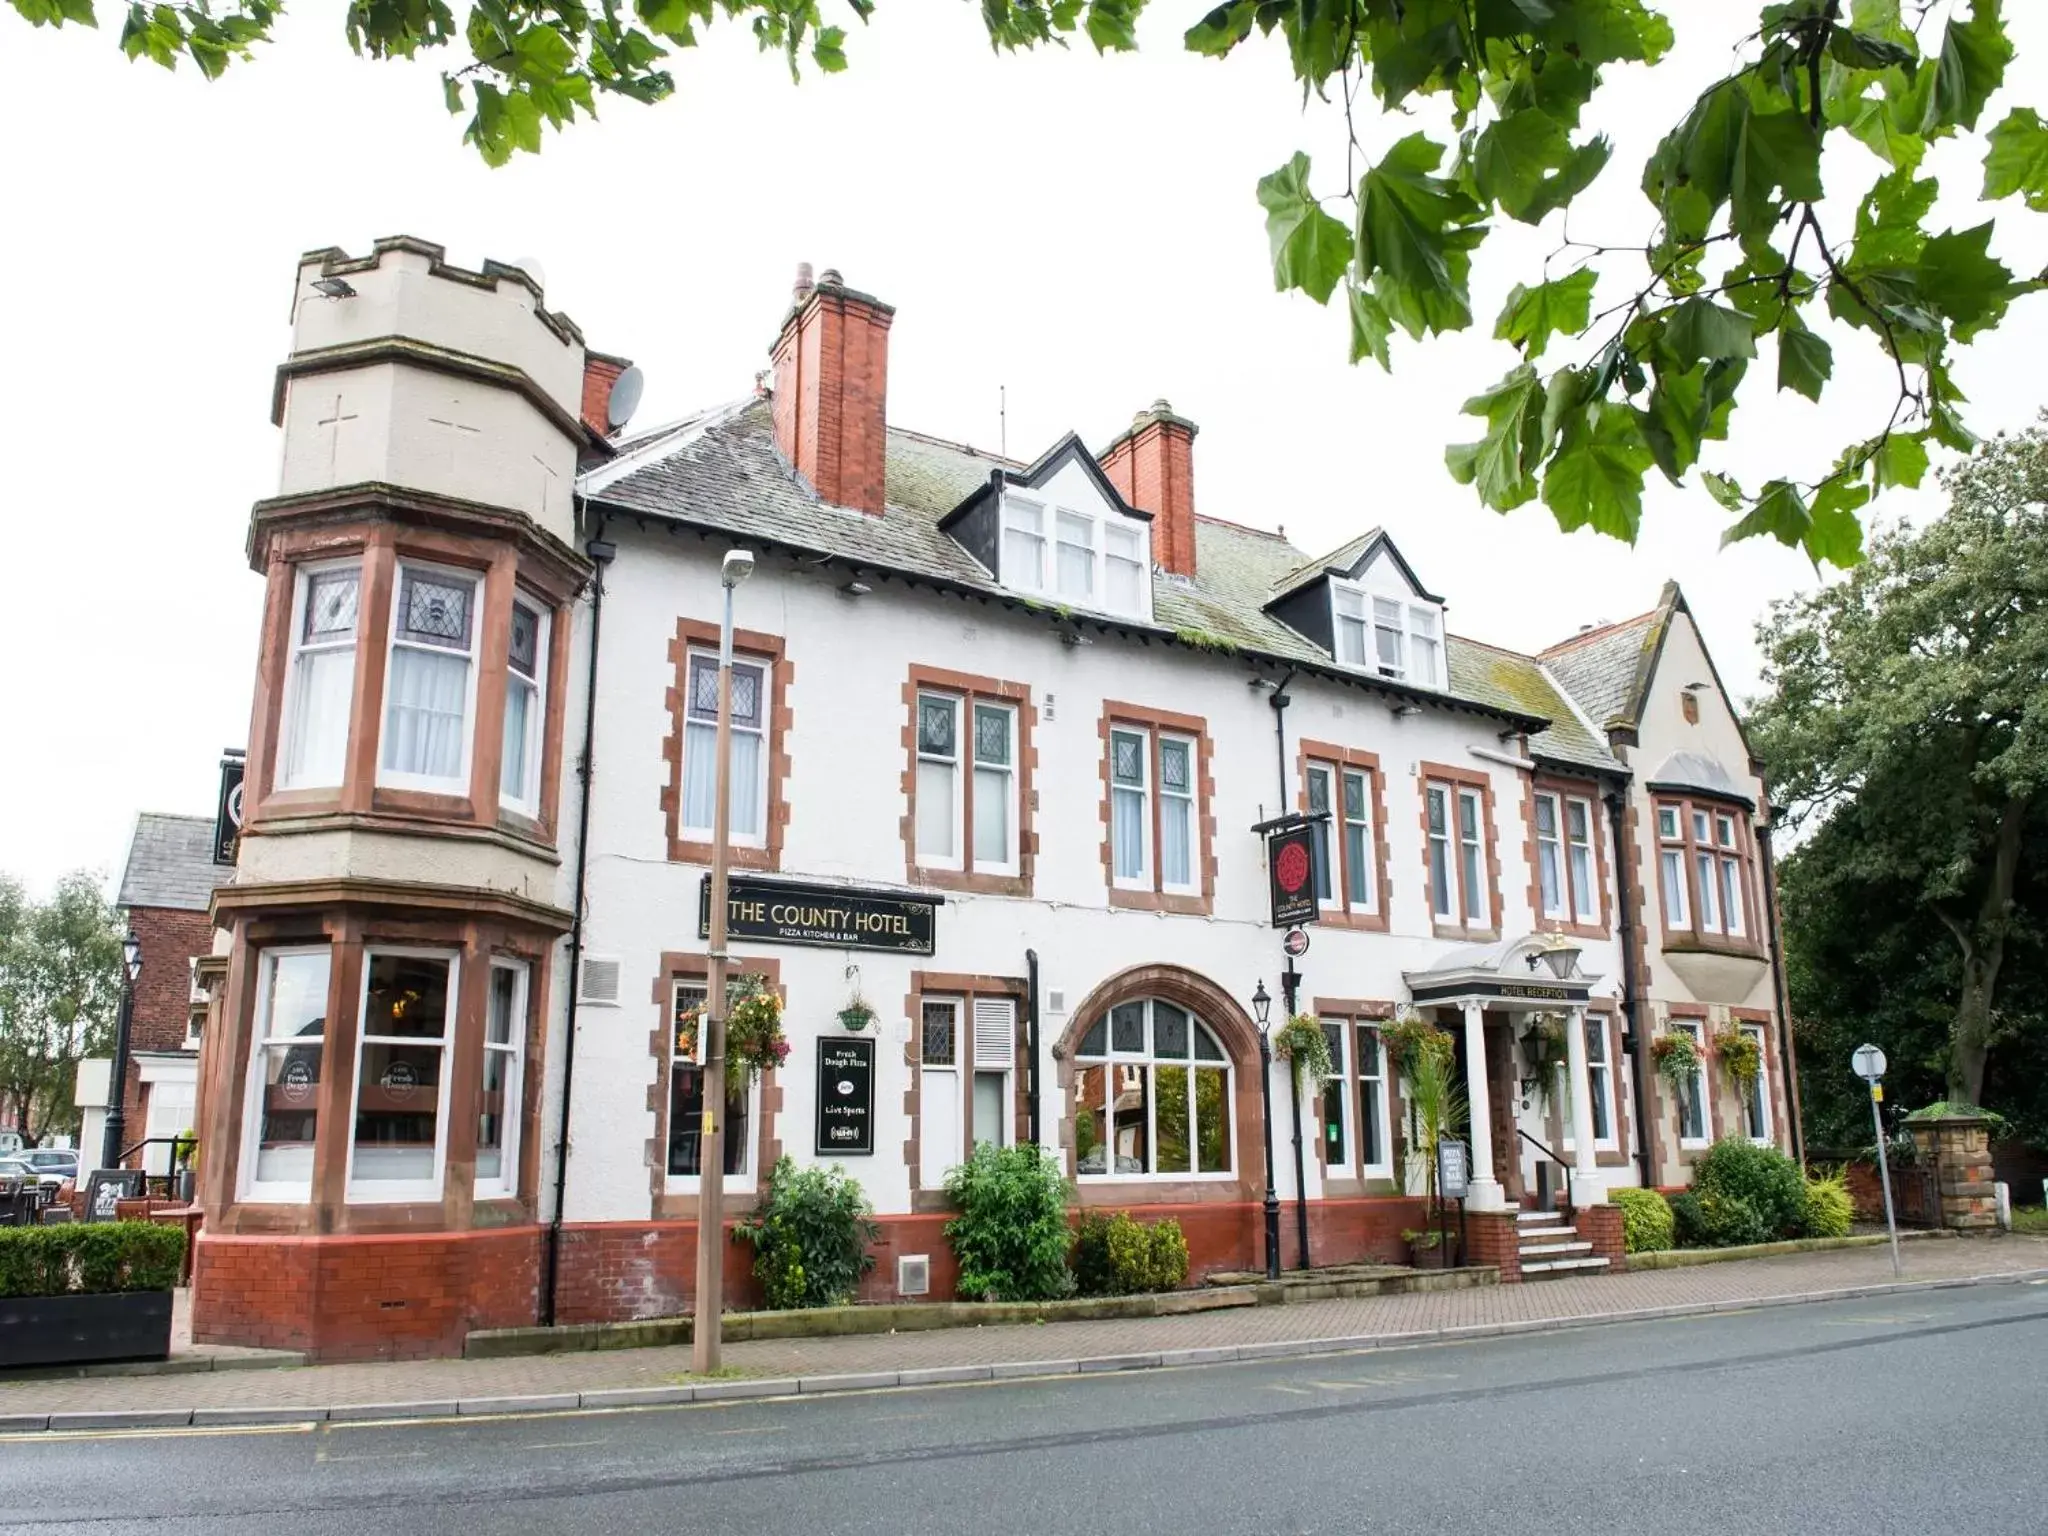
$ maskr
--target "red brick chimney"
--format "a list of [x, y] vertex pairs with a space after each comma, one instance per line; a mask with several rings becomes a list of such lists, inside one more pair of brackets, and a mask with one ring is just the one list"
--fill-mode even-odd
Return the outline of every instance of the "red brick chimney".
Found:
[[1196, 572], [1195, 517], [1191, 445], [1198, 429], [1194, 423], [1174, 414], [1163, 397], [1135, 417], [1131, 427], [1099, 456], [1099, 465], [1129, 505], [1153, 514], [1153, 559], [1165, 571], [1191, 578]]
[[631, 365], [630, 360], [589, 350], [586, 355], [580, 414], [582, 420], [598, 437], [610, 437], [613, 431], [609, 418], [611, 392], [618, 379]]
[[839, 273], [829, 269], [813, 284], [808, 263], [799, 267], [792, 307], [773, 348], [773, 419], [777, 446], [824, 501], [880, 516], [885, 500], [887, 350], [893, 307], [846, 287]]

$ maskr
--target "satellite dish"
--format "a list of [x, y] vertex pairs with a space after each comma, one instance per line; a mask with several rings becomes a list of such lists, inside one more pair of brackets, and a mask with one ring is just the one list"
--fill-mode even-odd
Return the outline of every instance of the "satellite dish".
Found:
[[616, 432], [625, 426], [639, 406], [644, 386], [644, 375], [638, 365], [626, 367], [614, 382], [607, 401], [607, 419], [609, 430]]
[[528, 275], [536, 288], [545, 289], [545, 275], [541, 263], [536, 259], [528, 257], [517, 260], [512, 264]]

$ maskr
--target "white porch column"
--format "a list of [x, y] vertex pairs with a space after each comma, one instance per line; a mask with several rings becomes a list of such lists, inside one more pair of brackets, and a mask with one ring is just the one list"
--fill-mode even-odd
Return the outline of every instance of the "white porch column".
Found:
[[1605, 1200], [1605, 1182], [1597, 1163], [1589, 1070], [1585, 1034], [1585, 1009], [1575, 1006], [1569, 1011], [1566, 1041], [1573, 1143], [1572, 1196], [1576, 1205], [1598, 1204]]
[[1466, 1205], [1471, 1211], [1500, 1211], [1506, 1208], [1504, 1190], [1494, 1174], [1490, 1099], [1482, 1006], [1474, 1001], [1462, 1005], [1466, 1049], [1469, 1134], [1472, 1167]]

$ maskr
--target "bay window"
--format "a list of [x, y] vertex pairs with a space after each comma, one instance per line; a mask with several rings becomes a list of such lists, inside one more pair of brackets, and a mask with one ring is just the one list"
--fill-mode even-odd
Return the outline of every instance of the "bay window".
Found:
[[[702, 1127], [704, 1091], [703, 1056], [706, 1032], [703, 1011], [709, 993], [706, 980], [677, 981], [672, 990], [671, 1056], [667, 1134], [666, 1171], [670, 1178], [695, 1177], [702, 1172]], [[728, 1064], [726, 1113], [722, 1132], [724, 1173], [731, 1178], [748, 1172], [753, 1085]], [[728, 983], [728, 1003], [740, 995], [737, 979]]]
[[547, 653], [548, 620], [543, 611], [523, 598], [515, 598], [510, 615], [505, 709], [500, 774], [500, 803], [527, 816], [539, 815], [541, 750], [544, 722], [544, 659]]
[[[767, 660], [735, 655], [731, 673], [731, 743], [732, 781], [729, 822], [730, 839], [741, 846], [765, 847], [767, 835], [769, 667]], [[716, 742], [719, 693], [719, 667], [717, 650], [692, 648], [687, 653], [683, 777], [680, 823], [685, 838], [708, 842], [714, 837], [717, 782]]]
[[521, 1122], [522, 1064], [527, 1020], [529, 967], [521, 962], [493, 961], [487, 999], [474, 1171], [476, 1197], [515, 1197], [518, 1184], [518, 1139]]
[[241, 1161], [241, 1198], [253, 1201], [309, 1202], [322, 1089], [331, 961], [329, 948], [268, 950], [261, 957], [244, 1118], [245, 1140]]
[[480, 581], [472, 575], [403, 563], [399, 566], [386, 681], [380, 784], [458, 794], [467, 790], [475, 693], [475, 634]]
[[1089, 1028], [1076, 1051], [1075, 1094], [1076, 1175], [1084, 1179], [1228, 1176], [1233, 1169], [1231, 1069], [1220, 1043], [1200, 1020], [1174, 1003], [1155, 999], [1118, 1004]]
[[450, 953], [369, 949], [365, 954], [347, 1181], [351, 1201], [378, 1202], [437, 1199], [440, 1195], [446, 1145], [448, 1073], [445, 1069], [453, 1017], [451, 1003], [456, 994], [457, 957]]
[[1674, 801], [1656, 805], [1666, 930], [1688, 930], [1702, 938], [1745, 940], [1753, 930], [1749, 905], [1749, 844], [1741, 815], [1711, 804]]
[[279, 789], [341, 786], [350, 731], [361, 581], [360, 565], [307, 568], [298, 572], [291, 624], [286, 694], [282, 710], [277, 781]]

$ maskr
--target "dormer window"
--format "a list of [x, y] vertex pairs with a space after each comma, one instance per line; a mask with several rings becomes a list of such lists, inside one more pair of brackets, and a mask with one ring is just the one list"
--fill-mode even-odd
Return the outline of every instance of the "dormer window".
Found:
[[1129, 519], [1101, 512], [1054, 507], [1010, 495], [1002, 503], [1001, 581], [1012, 590], [1055, 600], [1061, 604], [1138, 617], [1146, 616], [1146, 578], [1149, 562], [1145, 528]]
[[1377, 672], [1381, 676], [1433, 689], [1443, 688], [1441, 618], [1434, 606], [1370, 594], [1355, 585], [1331, 580], [1334, 653], [1339, 664]]

